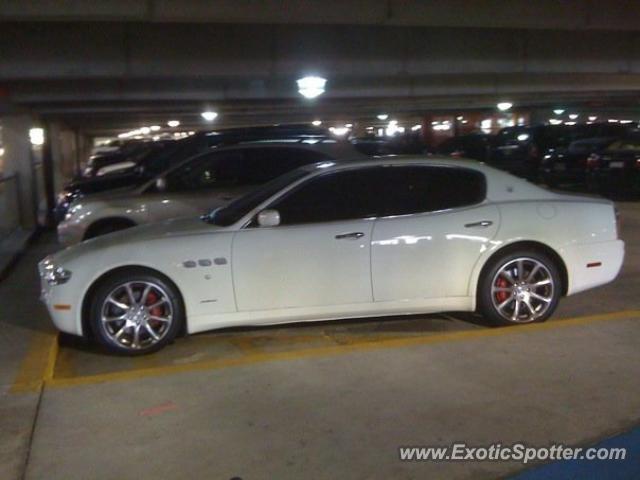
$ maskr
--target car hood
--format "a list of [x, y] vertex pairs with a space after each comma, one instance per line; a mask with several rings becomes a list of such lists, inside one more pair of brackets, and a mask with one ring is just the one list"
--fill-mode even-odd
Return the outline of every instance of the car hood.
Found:
[[210, 224], [197, 217], [190, 217], [167, 220], [162, 222], [144, 225], [123, 230], [84, 241], [79, 244], [69, 247], [54, 255], [54, 260], [63, 263], [76, 259], [87, 254], [94, 254], [108, 250], [121, 248], [132, 249], [143, 247], [146, 242], [155, 241], [166, 239], [170, 241], [179, 241], [180, 237], [204, 234], [210, 234], [217, 231], [227, 230], [228, 228]]

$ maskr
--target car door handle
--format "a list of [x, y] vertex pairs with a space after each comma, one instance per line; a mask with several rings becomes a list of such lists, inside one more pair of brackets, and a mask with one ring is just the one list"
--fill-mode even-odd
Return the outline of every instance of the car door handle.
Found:
[[492, 225], [493, 223], [492, 221], [484, 220], [482, 221], [481, 221], [465, 224], [466, 229], [467, 228], [479, 228], [477, 227], [484, 228]]
[[364, 236], [364, 232], [352, 232], [348, 233], [340, 234], [334, 236], [337, 239], [356, 239], [360, 238]]

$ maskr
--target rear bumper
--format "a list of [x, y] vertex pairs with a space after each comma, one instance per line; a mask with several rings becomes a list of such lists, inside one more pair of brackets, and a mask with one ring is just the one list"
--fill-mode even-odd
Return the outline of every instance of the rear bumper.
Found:
[[625, 247], [622, 239], [613, 241], [573, 246], [565, 250], [564, 255], [569, 272], [569, 278], [568, 295], [609, 283], [617, 277], [623, 263]]
[[636, 169], [618, 169], [596, 170], [589, 172], [588, 177], [598, 187], [603, 190], [630, 190], [640, 192], [640, 171]]

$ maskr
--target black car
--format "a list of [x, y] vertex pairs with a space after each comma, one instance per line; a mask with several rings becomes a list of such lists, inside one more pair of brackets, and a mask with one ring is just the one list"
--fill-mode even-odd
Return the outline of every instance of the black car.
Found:
[[510, 172], [516, 175], [532, 180], [537, 180], [539, 168], [543, 155], [551, 148], [566, 146], [572, 141], [574, 128], [568, 125], [540, 125], [527, 127], [523, 126], [508, 127], [501, 130], [497, 134], [487, 162], [496, 167]]
[[540, 166], [540, 179], [549, 186], [553, 186], [563, 183], [584, 183], [586, 179], [587, 160], [592, 154], [600, 152], [618, 139], [628, 134], [636, 125], [630, 125], [611, 123], [578, 124], [573, 130], [571, 136], [573, 140], [567, 147], [558, 147], [550, 149], [543, 156]]
[[130, 187], [140, 185], [164, 171], [191, 157], [217, 147], [237, 144], [246, 141], [270, 140], [275, 141], [310, 142], [334, 139], [326, 129], [304, 125], [278, 125], [224, 129], [219, 131], [199, 132], [186, 138], [169, 143], [162, 148], [143, 157], [136, 164], [115, 173], [110, 173], [92, 178], [74, 181], [66, 185], [58, 197], [54, 212], [55, 220], [59, 221], [64, 217], [71, 202], [82, 195], [101, 192], [118, 188]]
[[481, 161], [486, 161], [489, 155], [491, 146], [493, 139], [493, 135], [483, 134], [470, 134], [468, 135], [463, 135], [450, 138], [444, 141], [437, 146], [435, 150], [435, 154], [445, 155], [455, 157], [475, 159]]
[[635, 194], [640, 194], [640, 135], [634, 135], [615, 141], [599, 153], [595, 153], [590, 156], [587, 163], [587, 184], [592, 188], [608, 194], [630, 193]]

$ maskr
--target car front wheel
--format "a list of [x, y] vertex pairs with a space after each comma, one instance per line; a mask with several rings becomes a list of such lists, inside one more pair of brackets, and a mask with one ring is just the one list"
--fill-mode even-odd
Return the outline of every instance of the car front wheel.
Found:
[[173, 285], [160, 275], [142, 270], [122, 271], [106, 279], [96, 289], [91, 308], [91, 328], [97, 341], [113, 353], [129, 355], [139, 355], [157, 351], [173, 340], [179, 331], [184, 320], [183, 305], [180, 296]]
[[557, 306], [561, 292], [561, 283], [557, 267], [547, 255], [534, 251], [522, 251], [501, 256], [490, 264], [481, 277], [478, 292], [478, 304], [480, 313], [492, 323], [498, 325], [512, 325], [546, 321], [551, 316]]

